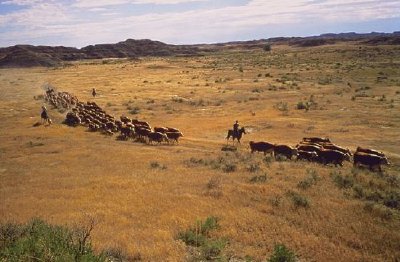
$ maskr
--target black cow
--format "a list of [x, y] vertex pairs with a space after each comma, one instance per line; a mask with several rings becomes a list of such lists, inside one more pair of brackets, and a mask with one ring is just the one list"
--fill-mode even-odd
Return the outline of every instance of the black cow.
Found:
[[251, 151], [251, 153], [255, 152], [263, 152], [265, 156], [268, 153], [270, 153], [272, 157], [272, 155], [274, 151], [274, 144], [273, 144], [266, 142], [258, 142], [250, 141], [249, 143]]
[[276, 158], [276, 155], [284, 155], [286, 158], [291, 159], [292, 159], [293, 156], [297, 156], [297, 149], [286, 145], [274, 145], [274, 153]]
[[311, 161], [309, 162], [316, 161], [318, 158], [318, 154], [316, 152], [312, 151], [313, 152], [299, 150], [297, 151], [298, 153], [297, 160], [306, 160]]
[[350, 156], [346, 153], [341, 152], [336, 150], [322, 150], [318, 153], [318, 157], [320, 161], [324, 164], [332, 163], [336, 166], [337, 165], [343, 166], [343, 161], [349, 161], [350, 163]]
[[168, 142], [168, 138], [167, 135], [159, 132], [149, 132], [147, 136], [149, 140], [149, 143], [152, 144], [152, 142], [156, 142], [160, 144], [163, 140], [164, 141]]
[[382, 171], [381, 166], [385, 164], [388, 165], [390, 164], [387, 158], [386, 157], [382, 157], [377, 155], [360, 152], [356, 152], [354, 155], [354, 166], [364, 165], [369, 167], [370, 170], [375, 170], [373, 169], [377, 167], [379, 171]]

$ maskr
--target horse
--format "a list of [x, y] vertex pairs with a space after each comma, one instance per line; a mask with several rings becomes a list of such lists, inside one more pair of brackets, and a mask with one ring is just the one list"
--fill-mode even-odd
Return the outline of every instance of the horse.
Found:
[[46, 110], [43, 110], [41, 114], [41, 121], [42, 123], [46, 123], [46, 121], [49, 125], [53, 122], [52, 121], [48, 115], [48, 114]]
[[228, 143], [228, 139], [229, 140], [231, 136], [234, 143], [235, 139], [237, 140], [239, 144], [243, 134], [246, 134], [245, 128], [244, 127], [240, 128], [236, 133], [232, 129], [228, 130], [227, 138], [226, 136], [227, 141]]

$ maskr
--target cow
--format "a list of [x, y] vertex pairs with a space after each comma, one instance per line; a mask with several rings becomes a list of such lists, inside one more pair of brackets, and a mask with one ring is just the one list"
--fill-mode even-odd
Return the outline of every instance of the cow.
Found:
[[274, 145], [274, 153], [275, 157], [278, 155], [284, 155], [286, 158], [291, 159], [292, 159], [293, 156], [297, 156], [297, 149], [286, 145]]
[[306, 160], [311, 161], [309, 162], [316, 161], [318, 158], [318, 154], [314, 151], [306, 151], [298, 150], [297, 153], [298, 153], [297, 160]]
[[352, 153], [351, 152], [348, 148], [344, 148], [334, 144], [328, 143], [324, 143], [323, 146], [324, 149], [327, 149], [339, 151], [345, 154], [349, 154], [347, 155], [352, 156]]
[[168, 132], [168, 129], [164, 127], [154, 127], [154, 132], [157, 132], [164, 133], [164, 134]]
[[301, 145], [297, 146], [297, 150], [305, 151], [310, 152], [316, 152], [318, 155], [319, 153], [322, 149], [323, 148], [315, 145], [299, 144]]
[[135, 126], [135, 131], [137, 135], [140, 139], [145, 140], [145, 138], [149, 135], [147, 134], [151, 133], [151, 130], [146, 128], [142, 127]]
[[130, 123], [133, 121], [131, 119], [125, 116], [120, 116], [121, 123], [122, 122], [125, 124]]
[[176, 128], [168, 127], [166, 127], [169, 133], [170, 132], [180, 132], [180, 130]]
[[178, 140], [180, 137], [183, 137], [183, 134], [180, 132], [167, 132], [165, 133], [169, 140], [176, 141], [176, 143], [179, 143]]
[[324, 146], [320, 143], [313, 143], [304, 141], [300, 141], [300, 143], [296, 145], [296, 149], [297, 148], [302, 145], [308, 145], [315, 146], [321, 148]]
[[318, 159], [324, 164], [332, 163], [336, 166], [338, 165], [343, 166], [343, 161], [349, 161], [350, 163], [350, 156], [346, 153], [341, 152], [336, 150], [320, 150], [322, 151], [318, 152]]
[[133, 128], [126, 126], [125, 127], [121, 127], [120, 130], [122, 137], [126, 138], [124, 139], [134, 138], [135, 134], [134, 130], [133, 129]]
[[373, 149], [369, 149], [365, 148], [357, 147], [356, 152], [362, 152], [364, 153], [376, 155], [382, 157], [386, 157], [384, 153]]
[[268, 153], [270, 153], [272, 157], [274, 150], [274, 144], [273, 144], [266, 142], [262, 142], [264, 141], [258, 142], [250, 141], [249, 143], [251, 151], [251, 153], [255, 152], [263, 152], [265, 156]]
[[149, 138], [149, 143], [152, 144], [152, 142], [157, 142], [159, 144], [163, 141], [164, 141], [168, 142], [168, 138], [167, 135], [159, 132], [151, 132], [147, 134], [148, 140]]
[[372, 171], [377, 167], [380, 172], [382, 171], [381, 166], [382, 165], [388, 165], [390, 164], [387, 158], [373, 154], [370, 154], [362, 152], [356, 152], [354, 155], [354, 164], [353, 164], [355, 167], [361, 165], [359, 164], [363, 165], [368, 166], [371, 171]]
[[331, 140], [330, 142], [329, 138], [313, 137], [305, 137], [304, 136], [303, 141], [314, 143], [318, 143], [329, 142], [330, 144]]

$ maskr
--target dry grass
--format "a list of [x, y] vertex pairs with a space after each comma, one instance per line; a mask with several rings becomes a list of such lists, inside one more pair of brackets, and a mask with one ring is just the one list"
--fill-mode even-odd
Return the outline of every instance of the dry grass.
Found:
[[[396, 47], [359, 47], [355, 45], [334, 45], [312, 48], [274, 47], [271, 53], [260, 51], [233, 51], [192, 58], [153, 58], [110, 64], [94, 61], [78, 63], [60, 69], [0, 69], [0, 221], [26, 221], [36, 216], [51, 222], [71, 225], [82, 218], [82, 213], [89, 213], [99, 222], [93, 232], [94, 247], [98, 249], [118, 247], [135, 256], [147, 261], [184, 261], [190, 259], [185, 244], [177, 239], [178, 232], [190, 227], [196, 220], [214, 216], [220, 218], [220, 228], [214, 233], [230, 242], [224, 250], [226, 257], [251, 257], [258, 261], [269, 257], [276, 243], [283, 243], [306, 261], [386, 261], [400, 258], [399, 211], [389, 221], [369, 212], [364, 200], [356, 198], [337, 187], [330, 174], [338, 170], [348, 175], [353, 167], [348, 163], [342, 168], [302, 162], [265, 160], [261, 154], [250, 154], [247, 144], [251, 139], [294, 145], [304, 136], [328, 136], [334, 142], [354, 150], [358, 146], [377, 148], [386, 153], [395, 165], [385, 169], [386, 176], [399, 177], [400, 149], [400, 95], [400, 49]], [[50, 109], [54, 125], [33, 127], [39, 119], [41, 101], [33, 98], [43, 93], [43, 83], [49, 83], [60, 90], [73, 93], [82, 101], [93, 100], [90, 91], [94, 86], [100, 95], [94, 100], [114, 116], [126, 115], [146, 120], [154, 126], [170, 126], [179, 128], [185, 135], [178, 146], [153, 146], [123, 141], [88, 132], [83, 127], [71, 128], [61, 124], [65, 115]], [[237, 152], [221, 152], [226, 132], [237, 118], [249, 130]], [[224, 172], [223, 168], [209, 164], [187, 164], [192, 158], [215, 164], [220, 159], [235, 166], [234, 172]], [[309, 200], [309, 208], [296, 207], [291, 197], [295, 193]], [[297, 184], [310, 178], [310, 170], [318, 176], [318, 182], [300, 189]], [[313, 100], [313, 105], [308, 111], [296, 109], [298, 102]], [[265, 180], [254, 182], [252, 178], [265, 176]], [[288, 106], [283, 112], [277, 104]], [[158, 163], [162, 168], [154, 168], [152, 163]], [[375, 184], [384, 178], [374, 177]], [[133, 108], [139, 114], [129, 115]], [[393, 185], [392, 190], [398, 190], [400, 185]]]

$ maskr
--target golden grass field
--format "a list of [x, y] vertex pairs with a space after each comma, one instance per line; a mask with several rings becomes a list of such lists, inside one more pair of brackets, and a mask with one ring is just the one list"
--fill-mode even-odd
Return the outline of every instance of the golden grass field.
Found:
[[[185, 261], [193, 259], [185, 244], [177, 238], [178, 233], [209, 216], [220, 217], [220, 228], [212, 233], [229, 241], [224, 251], [225, 258], [262, 261], [270, 256], [276, 243], [283, 243], [297, 254], [302, 261], [400, 261], [400, 209], [390, 209], [378, 203], [371, 207], [366, 199], [354, 197], [354, 188], [339, 188], [332, 178], [336, 175], [348, 176], [367, 190], [400, 192], [400, 46], [363, 46], [356, 43], [340, 44], [309, 48], [274, 45], [271, 53], [258, 50], [230, 50], [193, 57], [156, 57], [131, 60], [84, 61], [61, 68], [0, 69], [0, 221], [25, 222], [36, 216], [55, 224], [72, 225], [85, 219], [85, 214], [95, 218], [97, 223], [92, 234], [92, 242], [96, 250], [116, 247], [145, 261]], [[172, 126], [180, 129], [184, 135], [179, 144], [153, 146], [88, 132], [84, 126], [74, 128], [61, 124], [66, 115], [48, 106], [54, 125], [33, 127], [40, 119], [40, 108], [45, 101], [33, 97], [44, 94], [45, 83], [75, 95], [82, 101], [94, 101], [115, 117], [123, 115], [148, 121], [152, 126]], [[247, 142], [261, 140], [295, 146], [304, 136], [327, 136], [333, 142], [354, 151], [357, 146], [377, 149], [384, 152], [392, 163], [381, 174], [363, 169], [353, 169], [352, 163], [346, 162], [343, 168], [299, 161], [277, 161], [258, 153], [251, 154]], [[221, 151], [227, 131], [237, 119], [248, 131], [236, 153]], [[295, 207], [288, 192], [296, 192], [310, 201], [309, 208]], [[308, 189], [299, 188], [298, 183], [314, 173], [320, 178]], [[314, 100], [312, 108], [308, 111], [296, 109], [297, 102]], [[236, 170], [228, 173], [218, 166], [219, 162], [236, 166]], [[94, 86], [100, 95], [93, 99], [90, 92]], [[266, 175], [266, 181], [253, 182], [255, 177]]]

